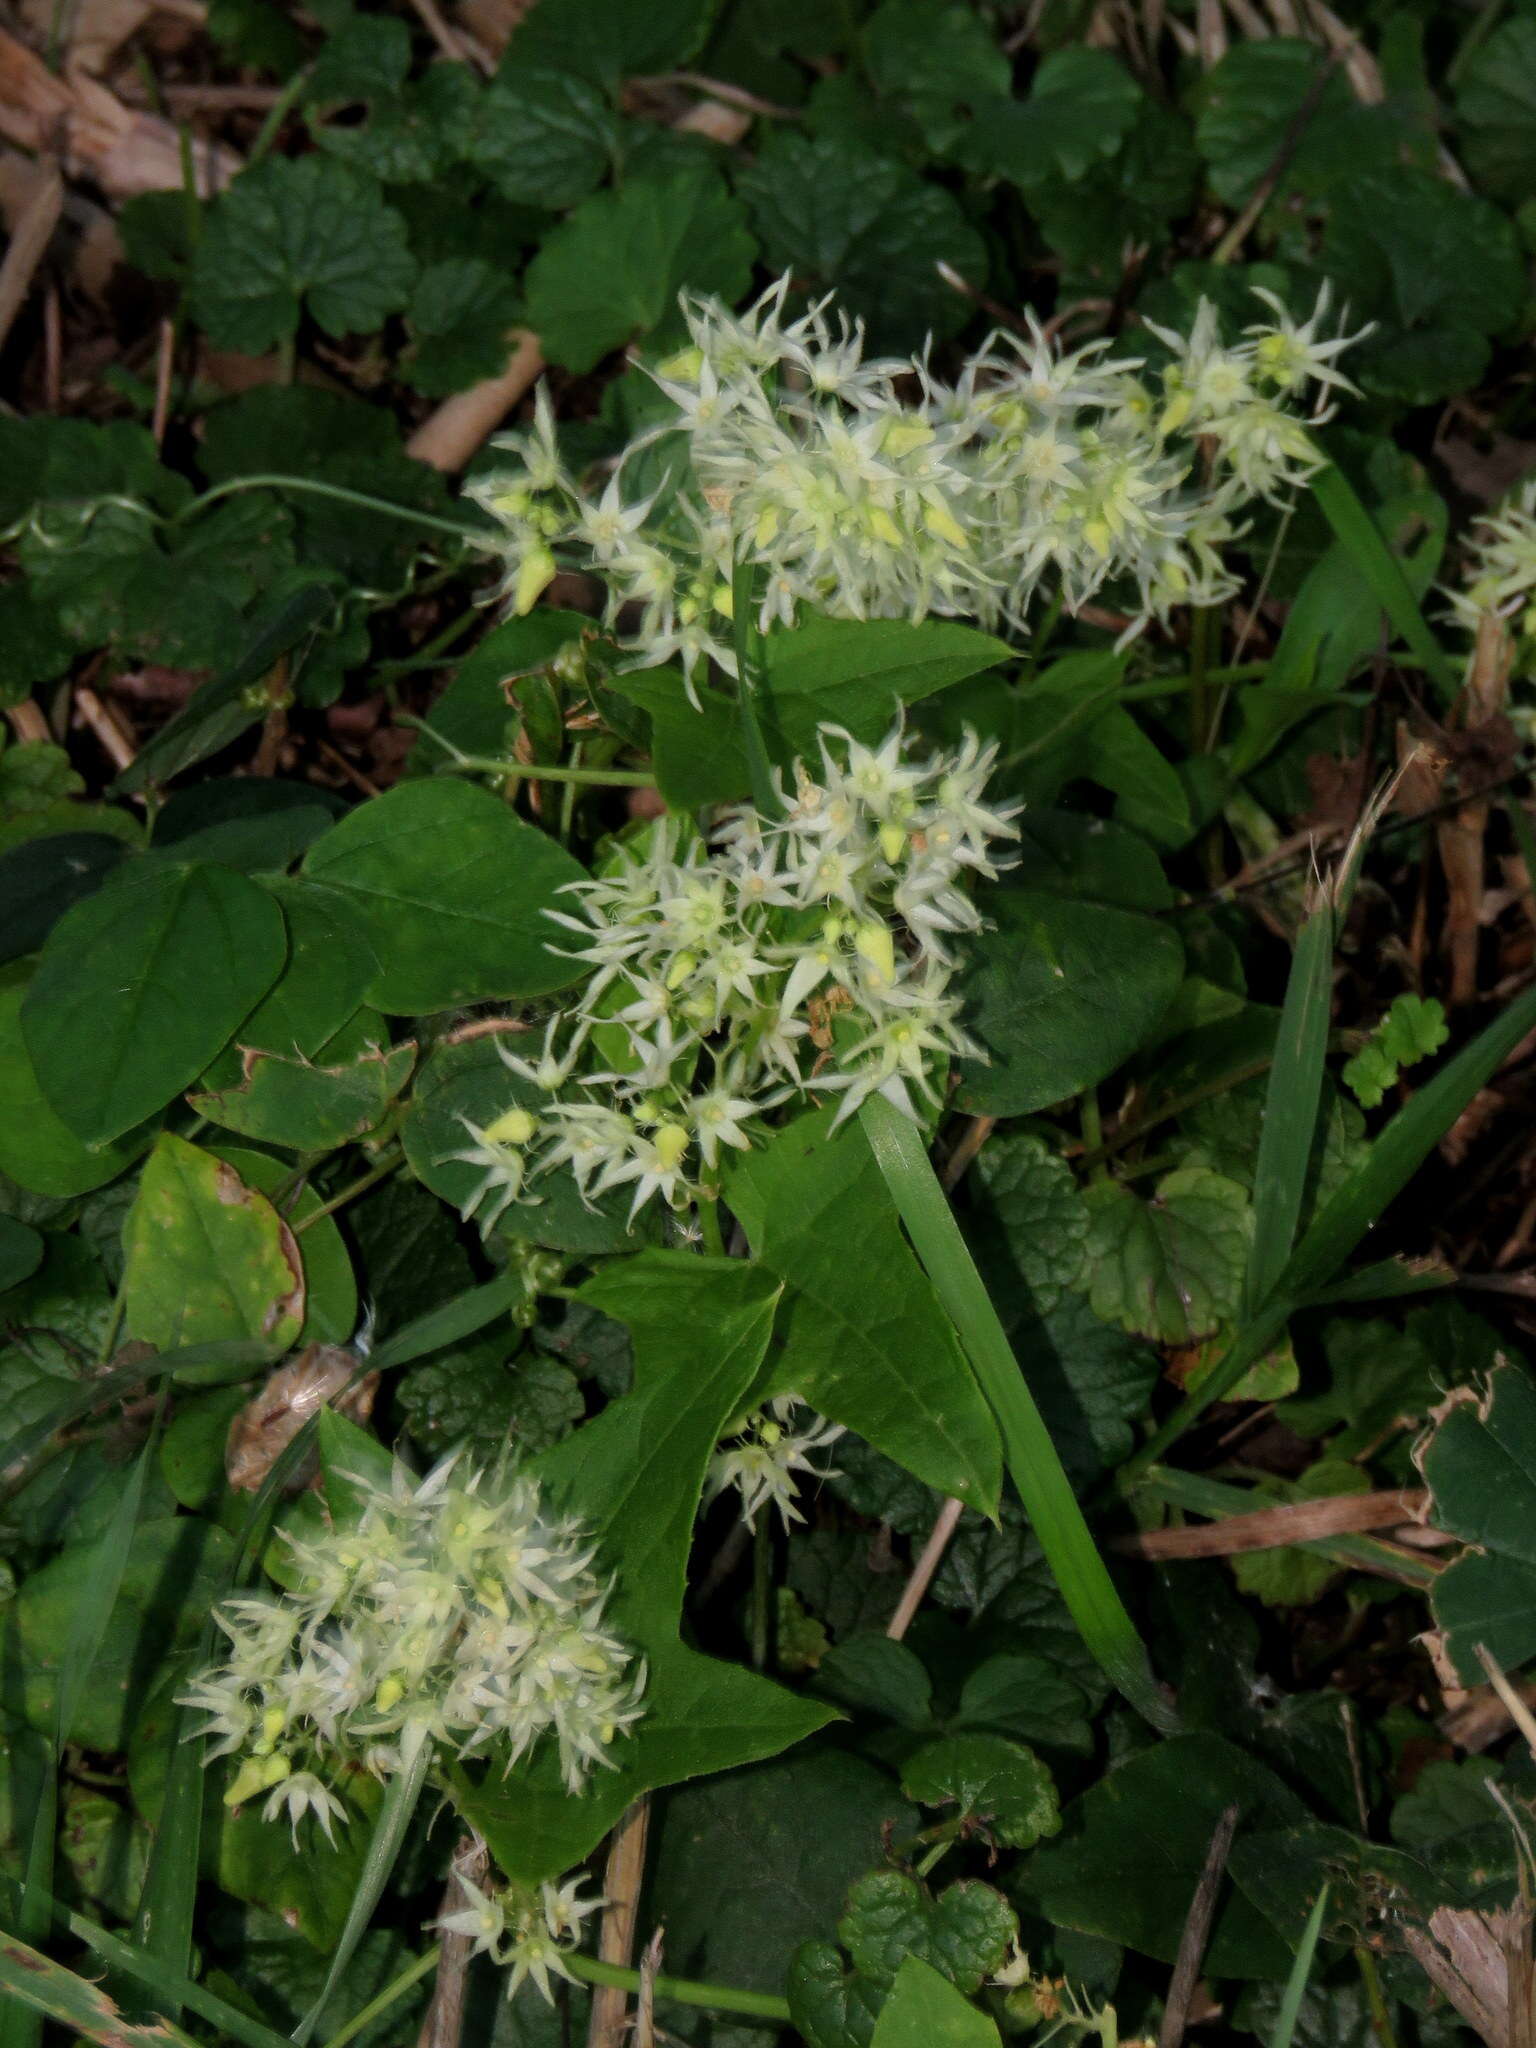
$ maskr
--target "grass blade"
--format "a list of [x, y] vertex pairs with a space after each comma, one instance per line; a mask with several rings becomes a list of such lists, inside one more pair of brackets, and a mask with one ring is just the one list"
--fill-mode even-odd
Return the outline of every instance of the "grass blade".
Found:
[[1329, 465], [1313, 479], [1311, 488], [1317, 503], [1388, 618], [1396, 635], [1415, 654], [1447, 703], [1456, 696], [1461, 685], [1451, 663], [1427, 623], [1402, 566], [1348, 480], [1338, 468]]
[[[28, 1942], [46, 1934], [49, 1924], [56, 1841], [59, 1766], [69, 1731], [79, 1707], [120, 1589], [138, 1519], [146, 1472], [158, 1446], [162, 1407], [157, 1414], [149, 1437], [134, 1464], [106, 1532], [98, 1544], [75, 1610], [56, 1678], [52, 1743], [34, 1813], [18, 1917], [19, 1932]], [[0, 2016], [0, 2042], [7, 2048], [30, 2048], [41, 2039], [43, 2007], [11, 2003]]]
[[510, 1308], [523, 1292], [523, 1280], [515, 1273], [500, 1276], [457, 1297], [406, 1324], [370, 1353], [364, 1370], [387, 1370], [413, 1361], [434, 1350], [461, 1341]]
[[403, 1738], [402, 1767], [387, 1785], [361, 1874], [320, 1995], [291, 2036], [300, 2047], [309, 2040], [370, 1922], [395, 1863], [433, 1757], [434, 1743], [423, 1729]]
[[1291, 1254], [1302, 1209], [1319, 1114], [1330, 1024], [1335, 920], [1332, 898], [1325, 897], [1309, 915], [1295, 947], [1267, 1088], [1254, 1182], [1254, 1232], [1244, 1285], [1244, 1314], [1250, 1317], [1274, 1287]]
[[[1244, 1327], [1229, 1352], [1119, 1471], [1122, 1490], [1162, 1457], [1209, 1405], [1225, 1396], [1242, 1374], [1275, 1344], [1295, 1310], [1323, 1299], [1361, 1299], [1348, 1280], [1328, 1291], [1328, 1283], [1466, 1107], [1536, 1023], [1535, 984], [1512, 1001], [1498, 1018], [1458, 1053], [1397, 1114], [1375, 1140], [1367, 1156], [1318, 1213], [1266, 1298]], [[1402, 1294], [1445, 1283], [1438, 1271], [1419, 1275], [1389, 1260], [1379, 1268], [1379, 1296]]]
[[1329, 1897], [1329, 1885], [1325, 1882], [1321, 1888], [1310, 1915], [1286, 1985], [1269, 2048], [1291, 2048], [1301, 2004], [1310, 1976]]
[[910, 1119], [876, 1095], [861, 1106], [860, 1121], [918, 1255], [950, 1317], [1001, 1430], [1007, 1465], [1064, 1599], [1086, 1644], [1116, 1688], [1155, 1727], [1167, 1733], [1176, 1725], [1172, 1711], [1154, 1679], [1148, 1655], [1114, 1587], [1041, 1416], [929, 1161], [922, 1135]]
[[[51, 1897], [46, 1902], [52, 1924], [67, 1931], [114, 1973], [129, 1977], [153, 1995], [160, 2014], [185, 2007], [246, 2048], [291, 2048], [286, 2038], [256, 2018], [195, 1983], [167, 1970], [145, 1953], [84, 1916], [68, 1910]], [[14, 1883], [7, 1887], [13, 1903], [20, 1890]], [[172, 2028], [170, 2039], [183, 2038]], [[156, 2024], [165, 2029], [167, 2022], [162, 2017]]]
[[113, 1999], [99, 1986], [56, 1964], [14, 1936], [0, 1936], [0, 1985], [5, 1992], [10, 2015], [23, 2017], [40, 2038], [44, 2019], [52, 2019], [76, 2034], [111, 2048], [201, 2048], [194, 2038], [164, 2019], [138, 2024], [125, 2019]]

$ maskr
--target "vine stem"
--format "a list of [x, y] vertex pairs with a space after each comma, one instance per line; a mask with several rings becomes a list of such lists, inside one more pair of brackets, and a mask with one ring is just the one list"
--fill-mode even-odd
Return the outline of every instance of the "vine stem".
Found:
[[[780, 1997], [713, 1983], [658, 1975], [651, 1981], [655, 1997], [671, 2002], [789, 2024], [791, 2017], [789, 2003]], [[435, 1945], [401, 1971], [382, 1991], [324, 2043], [324, 2048], [343, 2048], [438, 1966], [440, 1947]], [[641, 1987], [641, 1972], [579, 1953], [566, 1954], [563, 1961], [573, 1979], [637, 1994]]]
[[656, 788], [655, 778], [647, 772], [534, 763], [475, 756], [460, 756], [436, 772], [494, 774], [503, 778], [517, 777], [535, 782], [547, 781], [582, 785], [642, 788]]
[[292, 491], [322, 497], [438, 532], [472, 545], [483, 543], [487, 537], [483, 531], [470, 525], [319, 480], [274, 473], [233, 478], [210, 488], [188, 504], [167, 523], [177, 525], [224, 498], [245, 491], [264, 488]]
[[404, 1153], [396, 1150], [345, 1187], [329, 1200], [291, 1225], [294, 1235], [301, 1234], [313, 1224], [337, 1211], [395, 1172], [404, 1161]]

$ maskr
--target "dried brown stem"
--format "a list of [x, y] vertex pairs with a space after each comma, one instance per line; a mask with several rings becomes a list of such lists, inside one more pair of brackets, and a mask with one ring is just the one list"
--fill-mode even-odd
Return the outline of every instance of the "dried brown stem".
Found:
[[1158, 2038], [1158, 2048], [1179, 2048], [1188, 2020], [1201, 1964], [1208, 1941], [1217, 1897], [1240, 1811], [1235, 1803], [1224, 1811], [1213, 1834], [1206, 1862], [1188, 1910]]
[[[457, 2048], [461, 2037], [468, 1966], [475, 1947], [473, 1937], [455, 1932], [442, 1932], [434, 1991], [417, 2037], [417, 2048]], [[442, 1918], [470, 1904], [462, 1880], [483, 1889], [490, 1866], [489, 1850], [478, 1834], [471, 1832], [461, 1840], [453, 1856], [438, 1918]]]
[[1261, 1551], [1351, 1533], [1360, 1533], [1421, 1520], [1429, 1499], [1424, 1489], [1398, 1489], [1393, 1491], [1339, 1496], [1279, 1505], [1197, 1526], [1143, 1532], [1116, 1541], [1115, 1549], [1151, 1560], [1209, 1558]]
[[962, 1502], [952, 1497], [944, 1500], [929, 1536], [916, 1562], [886, 1631], [887, 1637], [901, 1641], [910, 1626], [938, 1569], [962, 1512]]
[[[599, 1958], [604, 1962], [627, 1968], [632, 1954], [647, 1843], [650, 1807], [649, 1796], [643, 1795], [632, 1804], [612, 1834], [604, 1877], [605, 1902], [599, 1937]], [[595, 1985], [592, 1995], [586, 2048], [622, 2048], [626, 2029], [627, 1992], [619, 1986]]]

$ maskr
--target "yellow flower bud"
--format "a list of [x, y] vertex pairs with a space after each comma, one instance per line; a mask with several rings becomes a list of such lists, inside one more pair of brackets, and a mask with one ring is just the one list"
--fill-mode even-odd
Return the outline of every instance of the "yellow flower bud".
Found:
[[261, 1789], [268, 1790], [285, 1780], [292, 1772], [291, 1762], [287, 1756], [282, 1754], [274, 1754], [261, 1764]]
[[887, 862], [893, 866], [898, 862], [906, 846], [907, 834], [901, 826], [888, 822], [880, 827], [877, 835], [882, 852]]
[[855, 936], [855, 950], [873, 969], [881, 981], [888, 984], [894, 981], [896, 972], [894, 939], [889, 927], [882, 922], [871, 920], [860, 925]]
[[664, 1170], [673, 1172], [679, 1166], [689, 1146], [689, 1134], [685, 1126], [673, 1123], [663, 1123], [656, 1129], [653, 1141], [657, 1156]]
[[968, 550], [970, 546], [969, 538], [942, 501], [924, 500], [924, 519], [929, 531], [958, 549]]
[[488, 1142], [519, 1147], [526, 1145], [533, 1137], [537, 1128], [536, 1118], [526, 1109], [517, 1105], [505, 1112], [486, 1127], [484, 1136]]
[[867, 515], [870, 528], [875, 538], [889, 546], [898, 548], [904, 545], [904, 538], [899, 527], [889, 513], [883, 508], [875, 506], [870, 508]]
[[375, 1696], [374, 1705], [379, 1712], [388, 1713], [398, 1704], [404, 1695], [404, 1685], [398, 1677], [391, 1675], [382, 1681]]
[[265, 1760], [252, 1758], [243, 1762], [240, 1769], [224, 1795], [223, 1804], [232, 1809], [240, 1806], [264, 1789], [263, 1769]]
[[674, 992], [688, 980], [696, 970], [698, 963], [696, 957], [686, 952], [681, 952], [674, 959], [665, 979], [665, 986], [669, 992]]
[[523, 616], [529, 613], [558, 570], [553, 554], [545, 546], [535, 546], [523, 559], [516, 576], [513, 599], [513, 611], [516, 616]]

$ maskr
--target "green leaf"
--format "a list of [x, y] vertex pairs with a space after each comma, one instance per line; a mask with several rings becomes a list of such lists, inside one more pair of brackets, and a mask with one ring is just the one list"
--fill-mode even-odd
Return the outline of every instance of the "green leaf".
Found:
[[657, 0], [640, 9], [627, 0], [562, 0], [562, 4], [519, 25], [517, 51], [508, 59], [508, 70], [527, 65], [579, 74], [611, 88], [624, 78], [673, 70], [698, 53], [714, 12], [709, 0]]
[[[1174, 1962], [1192, 1899], [1217, 1824], [1229, 1804], [1239, 1807], [1239, 1829], [1285, 1827], [1305, 1817], [1300, 1803], [1276, 1775], [1219, 1736], [1201, 1733], [1174, 1737], [1121, 1763], [1067, 1806], [1060, 1837], [1035, 1852], [1023, 1884], [1038, 1909], [1057, 1924], [1104, 1936], [1165, 1963]], [[1218, 1902], [1204, 1965], [1216, 1977], [1277, 1977], [1285, 1974], [1290, 1954], [1268, 1923], [1242, 1896], [1225, 1893]]]
[[1339, 168], [1329, 147], [1329, 129], [1338, 137], [1348, 133], [1355, 108], [1348, 81], [1337, 69], [1327, 78], [1327, 54], [1314, 43], [1284, 37], [1237, 42], [1202, 80], [1195, 136], [1216, 196], [1230, 207], [1244, 204], [1277, 160], [1304, 105], [1324, 80], [1311, 120], [1300, 131], [1286, 159], [1278, 189], [1325, 189]]
[[931, 0], [884, 0], [864, 24], [864, 56], [870, 80], [881, 100], [878, 122], [888, 124], [896, 108], [905, 106], [930, 149], [942, 155], [964, 126], [964, 111], [980, 102], [1009, 93], [1012, 67], [988, 23], [958, 3], [935, 6]]
[[1183, 1168], [1164, 1176], [1148, 1199], [1119, 1184], [1105, 1182], [1090, 1188], [1087, 1198], [1092, 1217], [1088, 1246], [1091, 1273], [1090, 1296], [1096, 1315], [1165, 1343], [1189, 1344], [1237, 1313], [1252, 1227], [1252, 1214], [1244, 1189], [1205, 1168]]
[[952, 1884], [933, 1899], [913, 1877], [896, 1870], [878, 1870], [861, 1879], [849, 1893], [847, 1909], [836, 1931], [859, 1973], [880, 1984], [890, 1985], [908, 1955], [918, 1955], [964, 1993], [973, 1994], [999, 1966], [1016, 1932], [1015, 1914], [1000, 1894], [985, 1884], [969, 1881]]
[[1460, 66], [1456, 106], [1461, 152], [1479, 187], [1493, 197], [1517, 204], [1528, 198], [1536, 172], [1536, 22], [1526, 15], [1504, 23]]
[[[983, 1272], [1007, 1276], [1011, 1284], [990, 1286], [995, 1298], [1006, 1302], [1005, 1328], [1034, 1316], [1048, 1315], [1087, 1281], [1090, 1211], [1069, 1167], [1038, 1135], [1023, 1131], [994, 1135], [980, 1151], [969, 1179], [972, 1196], [981, 1191], [972, 1242]], [[1028, 1295], [1020, 1301], [1020, 1282]]]
[[769, 133], [754, 163], [738, 172], [737, 185], [750, 210], [765, 262], [772, 272], [792, 271], [798, 285], [812, 292], [834, 289], [850, 316], [866, 320], [873, 348], [919, 348], [929, 333], [942, 339], [959, 331], [971, 314], [970, 302], [937, 274], [941, 261], [977, 285], [986, 280], [986, 249], [952, 195], [893, 158], [876, 154], [844, 136], [804, 136], [781, 128]]
[[107, 833], [61, 832], [25, 842], [0, 855], [0, 962], [8, 962], [40, 948], [53, 926], [68, 909], [98, 889], [125, 856], [123, 839]]
[[[885, 1839], [911, 1832], [918, 1818], [883, 1771], [858, 1756], [814, 1745], [783, 1758], [672, 1790], [661, 1811], [649, 1881], [651, 1908], [667, 1925], [670, 1950], [692, 1973], [745, 1990], [780, 1991], [795, 1947], [833, 1924], [850, 1885], [881, 1856]], [[738, 1873], [729, 1887], [721, 1887], [721, 1871]], [[814, 1830], [803, 1825], [808, 1813], [816, 1815]]]
[[563, 1438], [585, 1415], [586, 1403], [574, 1374], [553, 1359], [530, 1355], [508, 1362], [506, 1339], [491, 1338], [416, 1367], [402, 1376], [395, 1390], [413, 1438], [435, 1458], [465, 1442], [486, 1458], [498, 1456], [509, 1442], [533, 1455]]
[[[91, 1683], [83, 1692], [65, 1730], [69, 1740], [109, 1754], [123, 1751], [157, 1677], [160, 1660], [195, 1640], [229, 1560], [231, 1541], [220, 1528], [191, 1516], [141, 1521], [130, 1544], [118, 1590], [93, 1664]], [[25, 1661], [24, 1677], [26, 1717], [33, 1726], [51, 1727], [62, 1664], [81, 1599], [111, 1538], [70, 1544], [25, 1580], [11, 1609]]]
[[962, 1104], [974, 1113], [1013, 1116], [1040, 1110], [1097, 1083], [1123, 1063], [1151, 1033], [1179, 988], [1184, 952], [1176, 932], [1151, 917], [1104, 902], [1059, 896], [1012, 882], [982, 891], [978, 905], [991, 927], [971, 944], [959, 978], [968, 1029], [987, 1050], [990, 1064], [964, 1063]]
[[903, 704], [912, 703], [1013, 659], [1012, 650], [995, 637], [951, 621], [837, 620], [811, 614], [793, 628], [769, 633], [763, 645], [767, 702], [764, 707], [765, 736], [782, 759], [814, 759], [819, 726], [835, 723], [867, 743], [884, 736]]
[[[241, 1077], [245, 1052], [264, 1052], [291, 1059], [313, 1060], [325, 1054], [342, 1032], [372, 1014], [362, 1010], [363, 995], [379, 966], [370, 945], [337, 898], [306, 881], [284, 877], [265, 884], [282, 911], [288, 937], [288, 957], [280, 975], [240, 1027], [237, 1044], [227, 1047], [200, 1077], [204, 1088], [235, 1086]], [[383, 1024], [375, 1019], [377, 1036], [383, 1036]]]
[[1449, 1667], [1467, 1687], [1487, 1678], [1476, 1652], [1480, 1644], [1502, 1668], [1516, 1669], [1536, 1654], [1536, 1428], [1536, 1385], [1523, 1367], [1503, 1362], [1488, 1375], [1484, 1395], [1455, 1397], [1415, 1456], [1432, 1497], [1432, 1523], [1470, 1547], [1436, 1576], [1430, 1601]]
[[1350, 181], [1339, 192], [1330, 211], [1321, 254], [1322, 268], [1348, 293], [1355, 316], [1375, 316], [1383, 325], [1352, 354], [1350, 372], [1368, 391], [1409, 404], [1426, 404], [1475, 382], [1488, 358], [1487, 337], [1505, 332], [1518, 320], [1525, 294], [1524, 262], [1513, 226], [1490, 202], [1454, 188], [1434, 173], [1399, 167]]
[[409, 1079], [418, 1054], [414, 1040], [393, 1046], [372, 1046], [344, 1064], [318, 1064], [257, 1051], [246, 1054], [244, 1079], [235, 1087], [188, 1096], [190, 1107], [211, 1121], [253, 1139], [304, 1153], [327, 1152], [359, 1139], [375, 1128]]
[[[352, 1341], [358, 1322], [358, 1295], [351, 1254], [333, 1217], [316, 1213], [324, 1206], [322, 1194], [310, 1184], [293, 1191], [293, 1170], [289, 1164], [270, 1152], [259, 1152], [232, 1143], [216, 1132], [204, 1140], [204, 1148], [231, 1167], [248, 1188], [257, 1191], [273, 1204], [281, 1199], [284, 1220], [292, 1225], [304, 1272], [304, 1322], [295, 1342], [300, 1347], [313, 1343], [345, 1345]], [[194, 1365], [177, 1372], [179, 1384], [222, 1384], [230, 1375], [215, 1365], [205, 1372]]]
[[1435, 1054], [1450, 1036], [1443, 1007], [1437, 1000], [1406, 993], [1399, 995], [1369, 1041], [1346, 1063], [1342, 1077], [1365, 1108], [1375, 1108], [1396, 1082], [1401, 1069]]
[[894, 1640], [883, 1633], [864, 1632], [828, 1649], [817, 1668], [817, 1687], [827, 1695], [858, 1712], [874, 1714], [901, 1727], [920, 1730], [930, 1727], [932, 1716], [932, 1683], [922, 1662], [904, 1642]]
[[[205, 416], [198, 460], [210, 482], [219, 483], [272, 472], [275, 450], [282, 451], [282, 473], [379, 498], [393, 505], [438, 516], [450, 510], [442, 476], [406, 454], [391, 410], [345, 394], [297, 384], [260, 387], [213, 406]], [[421, 534], [411, 521], [304, 491], [259, 494], [282, 505], [292, 520], [299, 553], [311, 575], [328, 569], [350, 584], [400, 584], [421, 545]], [[245, 682], [261, 681], [281, 653], [306, 639], [336, 606], [336, 586], [311, 582], [265, 614], [257, 613], [245, 662]]]
[[712, 168], [652, 178], [634, 177], [620, 191], [599, 193], [584, 201], [546, 240], [526, 272], [526, 315], [549, 359], [575, 372], [590, 370], [605, 355], [670, 319], [682, 287], [734, 301], [749, 283], [754, 249], [742, 210]]
[[[374, 95], [365, 123], [310, 125], [317, 147], [356, 169], [395, 187], [425, 186], [449, 173], [462, 158], [474, 134], [481, 95], [481, 86], [466, 64], [438, 63], [394, 93]], [[411, 194], [399, 194], [402, 204]]]
[[1059, 1832], [1060, 1818], [1054, 1781], [1031, 1749], [1001, 1736], [986, 1734], [952, 1734], [922, 1748], [906, 1762], [902, 1772], [902, 1787], [909, 1797], [928, 1807], [957, 1806], [968, 1833], [974, 1829], [998, 1844], [1018, 1849], [1032, 1848], [1039, 1839]]
[[967, 167], [985, 174], [1002, 176], [1025, 188], [1082, 178], [1098, 160], [1112, 157], [1133, 126], [1145, 96], [1120, 60], [1106, 51], [1079, 47], [1059, 49], [1044, 57], [1036, 73], [1027, 99], [997, 98], [980, 103], [956, 153]]
[[619, 146], [619, 127], [607, 95], [585, 79], [572, 73], [529, 66], [520, 59], [508, 75], [495, 81], [484, 95], [469, 148], [470, 158], [498, 192], [516, 204], [564, 210], [574, 205], [600, 184]]
[[403, 84], [411, 64], [411, 37], [405, 21], [382, 15], [353, 14], [342, 20], [327, 38], [310, 75], [308, 90], [313, 100], [366, 100], [395, 91]]
[[382, 200], [376, 184], [329, 157], [315, 155], [294, 159], [273, 156], [241, 173], [208, 210], [194, 259], [189, 298], [193, 315], [216, 345], [258, 355], [294, 335], [303, 309], [331, 336], [373, 332], [407, 303], [416, 267], [408, 249], [404, 220]]
[[732, 1171], [726, 1197], [746, 1226], [755, 1257], [787, 1290], [779, 1325], [782, 1347], [773, 1369], [772, 1392], [794, 1392], [820, 1412], [851, 1428], [927, 1483], [989, 1512], [995, 1507], [1002, 1468], [998, 1432], [934, 1290], [902, 1238], [896, 1211], [862, 1130], [849, 1123], [833, 1134], [830, 1109], [798, 1118]]
[[358, 808], [309, 849], [304, 870], [306, 880], [336, 895], [344, 912], [367, 935], [380, 964], [367, 993], [374, 1006], [395, 1014], [418, 1014], [470, 1002], [546, 994], [572, 981], [573, 967], [550, 949], [556, 929], [545, 914], [558, 903], [558, 891], [583, 875], [580, 866], [552, 837], [521, 821], [490, 793], [454, 779], [404, 783]]
[[457, 257], [430, 265], [419, 274], [407, 312], [414, 340], [403, 373], [414, 389], [439, 398], [501, 373], [506, 367], [510, 333], [520, 305], [512, 279], [481, 259]]
[[53, 928], [21, 1011], [22, 1027], [39, 1087], [60, 1120], [88, 1145], [119, 1138], [190, 1083], [216, 1055], [281, 971], [286, 950], [282, 914], [270, 896], [252, 882], [220, 867], [173, 864], [135, 875], [77, 905]]
[[903, 1962], [875, 2027], [870, 2048], [1000, 2048], [1001, 2039], [995, 2021], [967, 2001], [945, 1977], [918, 1956], [910, 1956]]
[[607, 1615], [616, 1633], [645, 1654], [648, 1673], [644, 1716], [612, 1756], [617, 1768], [597, 1774], [581, 1801], [566, 1796], [555, 1764], [546, 1754], [504, 1775], [493, 1769], [477, 1785], [456, 1777], [454, 1799], [508, 1874], [530, 1882], [553, 1876], [583, 1859], [640, 1792], [775, 1754], [826, 1722], [826, 1707], [796, 1698], [752, 1673], [701, 1655], [682, 1643], [678, 1631], [688, 1552], [707, 1466], [718, 1438], [758, 1382], [780, 1289], [772, 1276], [750, 1265], [679, 1253], [646, 1252], [606, 1269], [583, 1289], [582, 1299], [630, 1326], [636, 1349], [635, 1389], [553, 1448], [532, 1467], [553, 1503], [580, 1518], [599, 1540], [599, 1556], [621, 1567]]
[[0, 1295], [30, 1277], [41, 1264], [45, 1248], [43, 1236], [35, 1228], [0, 1214]]
[[302, 1325], [305, 1300], [303, 1270], [294, 1236], [265, 1197], [249, 1188], [229, 1165], [170, 1133], [163, 1133], [147, 1161], [126, 1229], [125, 1328], [130, 1336], [164, 1351], [195, 1343], [245, 1339], [265, 1346], [274, 1359], [291, 1349]]

